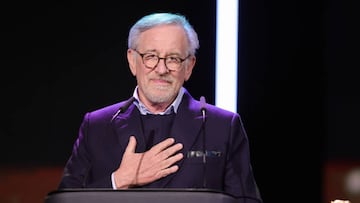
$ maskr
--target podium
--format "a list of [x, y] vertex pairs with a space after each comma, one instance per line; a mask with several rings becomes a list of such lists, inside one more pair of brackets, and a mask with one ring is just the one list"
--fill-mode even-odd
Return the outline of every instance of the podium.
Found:
[[67, 189], [50, 192], [45, 198], [45, 203], [241, 203], [242, 201], [220, 191], [204, 189], [154, 189], [141, 188], [137, 189], [118, 190], [100, 189]]

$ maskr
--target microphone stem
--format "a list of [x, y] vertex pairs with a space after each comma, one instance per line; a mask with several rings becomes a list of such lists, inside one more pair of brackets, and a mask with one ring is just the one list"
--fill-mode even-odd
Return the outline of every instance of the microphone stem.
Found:
[[207, 187], [206, 178], [206, 141], [205, 136], [206, 138], [205, 133], [205, 110], [202, 110], [202, 115], [203, 119], [202, 126], [203, 142], [203, 188], [206, 188]]

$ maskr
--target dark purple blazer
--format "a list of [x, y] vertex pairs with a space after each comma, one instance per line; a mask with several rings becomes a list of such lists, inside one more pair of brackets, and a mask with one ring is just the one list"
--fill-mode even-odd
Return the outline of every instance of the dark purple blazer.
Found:
[[[176, 142], [183, 144], [184, 159], [177, 163], [180, 168], [177, 172], [144, 187], [155, 188], [202, 188], [206, 179], [206, 188], [219, 190], [237, 197], [246, 196], [261, 198], [251, 168], [248, 139], [239, 114], [224, 110], [210, 104], [206, 104], [206, 120], [203, 132], [202, 127], [202, 115], [200, 109], [200, 102], [194, 99], [186, 90], [177, 112], [171, 131], [171, 137], [175, 138]], [[144, 136], [141, 127], [140, 114], [134, 103], [124, 112], [120, 114], [111, 122], [110, 121], [115, 112], [123, 105], [124, 101], [86, 114], [79, 130], [79, 135], [74, 145], [72, 154], [66, 165], [59, 189], [66, 188], [112, 188], [111, 181], [111, 175], [119, 166], [130, 136], [135, 135], [137, 142], [136, 152], [145, 152]], [[195, 152], [203, 150], [203, 143], [204, 139], [207, 154], [205, 167], [201, 156], [197, 157]], [[207, 175], [203, 176], [204, 170]], [[192, 152], [192, 156], [187, 155]]]

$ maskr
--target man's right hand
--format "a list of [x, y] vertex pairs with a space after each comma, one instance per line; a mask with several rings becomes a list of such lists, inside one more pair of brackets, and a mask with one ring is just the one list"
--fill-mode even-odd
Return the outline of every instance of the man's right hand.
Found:
[[175, 142], [174, 138], [169, 138], [155, 145], [150, 149], [143, 153], [135, 153], [136, 145], [136, 140], [134, 136], [130, 136], [129, 142], [122, 158], [121, 163], [119, 167], [114, 173], [115, 184], [117, 189], [125, 189], [134, 186], [139, 186], [147, 184], [155, 181], [168, 175], [176, 172], [179, 168], [175, 163], [179, 161], [183, 158], [183, 154], [177, 152], [183, 148], [183, 145], [180, 143], [174, 144]]

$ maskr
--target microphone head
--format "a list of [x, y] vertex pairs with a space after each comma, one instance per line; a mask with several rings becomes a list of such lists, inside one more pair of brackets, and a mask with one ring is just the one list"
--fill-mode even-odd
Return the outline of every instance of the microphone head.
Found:
[[200, 99], [200, 109], [201, 111], [205, 111], [206, 109], [206, 101], [204, 96], [201, 96]]
[[135, 99], [136, 98], [132, 97], [126, 101], [124, 105], [120, 106], [118, 110], [112, 117], [110, 121], [111, 122], [121, 113], [122, 113], [128, 109], [131, 104], [132, 104]]
[[125, 104], [120, 107], [119, 110], [121, 110], [121, 112], [122, 112], [126, 111], [133, 102], [135, 99], [136, 98], [132, 97], [126, 101]]

